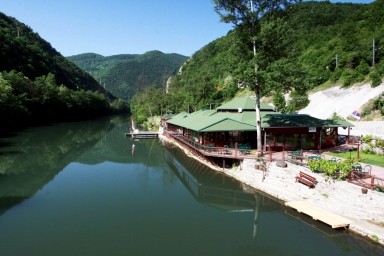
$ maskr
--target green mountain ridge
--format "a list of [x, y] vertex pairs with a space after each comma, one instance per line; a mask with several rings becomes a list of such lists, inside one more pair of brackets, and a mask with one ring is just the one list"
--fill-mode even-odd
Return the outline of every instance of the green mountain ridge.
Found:
[[72, 61], [77, 65], [91, 74], [101, 85], [119, 97], [128, 100], [132, 98], [136, 92], [139, 92], [148, 87], [154, 84], [158, 87], [163, 87], [169, 77], [175, 75], [180, 67], [189, 57], [174, 53], [166, 54], [155, 50], [140, 54], [123, 54], [104, 57], [104, 56], [94, 53], [86, 53], [67, 57], [68, 60]]

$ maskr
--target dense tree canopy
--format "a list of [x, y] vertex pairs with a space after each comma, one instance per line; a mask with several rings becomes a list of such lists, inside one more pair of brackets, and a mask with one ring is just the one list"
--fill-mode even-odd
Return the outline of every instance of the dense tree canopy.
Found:
[[62, 121], [80, 120], [117, 112], [125, 111], [129, 111], [129, 106], [126, 101], [116, 100], [111, 106], [103, 94], [99, 92], [86, 91], [81, 89], [75, 91], [69, 89], [63, 85], [57, 86], [54, 75], [50, 73], [46, 76], [36, 77], [34, 81], [27, 78], [20, 72], [12, 71], [10, 72], [4, 72], [0, 73], [0, 115], [2, 119], [1, 131], [8, 130], [18, 127], [27, 125], [47, 123]]
[[[308, 101], [304, 95], [307, 91], [325, 83], [338, 84], [346, 86], [363, 81], [370, 82], [373, 87], [381, 83], [384, 72], [384, 63], [383, 59], [384, 49], [384, 0], [378, 0], [369, 4], [333, 3], [328, 1], [318, 2], [305, 2], [292, 6], [286, 13], [289, 30], [287, 36], [283, 38], [283, 44], [275, 45], [273, 37], [268, 41], [264, 41], [265, 47], [286, 47], [286, 51], [277, 53], [273, 61], [269, 61], [271, 57], [262, 55], [259, 60], [261, 78], [264, 84], [260, 89], [261, 96], [272, 96], [276, 94], [282, 94], [295, 89], [291, 96], [292, 100], [278, 107], [283, 112], [292, 113], [305, 106]], [[238, 84], [244, 83], [253, 89], [252, 80], [253, 72], [252, 41], [239, 33], [240, 28], [235, 28], [225, 36], [215, 40], [196, 52], [181, 68], [181, 72], [172, 78], [167, 95], [165, 88], [161, 91], [163, 103], [152, 106], [152, 112], [164, 113], [169, 109], [176, 112], [216, 107], [223, 102], [232, 98], [238, 90]], [[141, 94], [136, 95], [142, 101], [132, 101], [132, 109], [138, 109], [135, 104], [144, 104], [146, 98]], [[277, 36], [279, 31], [275, 31], [273, 24], [265, 28], [264, 33], [271, 33], [271, 36]], [[375, 38], [375, 67], [372, 67], [372, 38]], [[148, 108], [141, 107], [141, 117], [150, 116]], [[151, 89], [146, 93], [150, 97]], [[242, 47], [245, 43], [247, 48]], [[278, 95], [274, 98], [279, 99]]]

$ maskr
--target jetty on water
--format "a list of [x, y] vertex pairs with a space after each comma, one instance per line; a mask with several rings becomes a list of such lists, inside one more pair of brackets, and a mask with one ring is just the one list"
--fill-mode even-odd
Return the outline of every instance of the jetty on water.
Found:
[[157, 132], [149, 131], [140, 131], [136, 132], [130, 133], [125, 133], [125, 136], [131, 136], [133, 138], [158, 138], [158, 134]]
[[303, 201], [293, 201], [289, 202], [286, 202], [285, 205], [291, 207], [295, 209], [299, 212], [311, 216], [314, 220], [318, 220], [325, 223], [329, 225], [333, 228], [337, 228], [348, 227], [353, 221], [350, 220], [341, 216], [330, 212], [313, 205]]

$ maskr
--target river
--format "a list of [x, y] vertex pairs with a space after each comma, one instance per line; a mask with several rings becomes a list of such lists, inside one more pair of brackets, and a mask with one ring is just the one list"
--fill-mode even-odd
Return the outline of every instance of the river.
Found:
[[115, 116], [86, 122], [66, 123], [31, 128], [0, 138], [0, 255], [202, 255], [384, 255], [383, 247], [343, 230], [336, 230], [299, 213], [260, 193], [210, 169], [190, 158], [177, 148], [156, 139], [133, 140], [123, 134], [129, 130], [129, 117]]

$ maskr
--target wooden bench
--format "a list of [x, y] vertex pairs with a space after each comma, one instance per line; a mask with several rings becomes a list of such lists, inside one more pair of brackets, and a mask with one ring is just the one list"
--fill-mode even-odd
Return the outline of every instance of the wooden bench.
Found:
[[301, 171], [300, 170], [299, 176], [296, 176], [296, 180], [295, 182], [299, 181], [300, 182], [308, 186], [309, 188], [314, 187], [317, 182], [316, 178], [309, 175]]
[[[298, 151], [292, 151], [288, 152], [288, 156], [285, 160], [295, 164], [304, 165], [304, 164], [303, 160], [306, 159], [304, 156], [303, 157], [300, 150]], [[296, 153], [293, 153], [294, 152]]]

